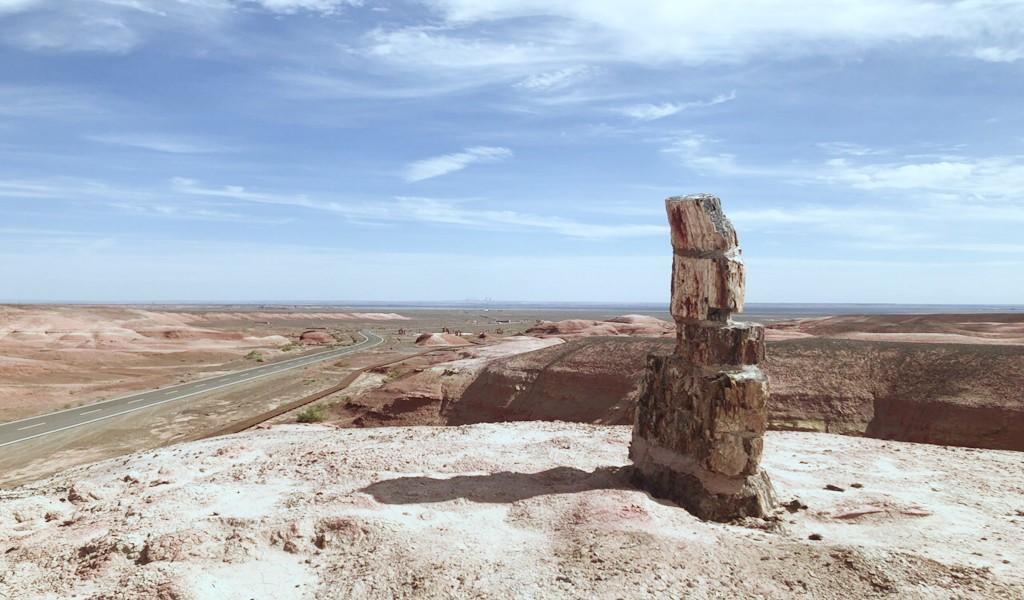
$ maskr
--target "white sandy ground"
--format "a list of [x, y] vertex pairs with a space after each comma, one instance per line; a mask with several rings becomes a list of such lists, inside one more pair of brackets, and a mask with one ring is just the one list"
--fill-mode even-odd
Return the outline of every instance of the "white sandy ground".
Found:
[[[630, 428], [556, 423], [520, 423], [441, 428], [336, 429], [321, 425], [288, 425], [136, 454], [68, 471], [32, 485], [0, 493], [0, 599], [67, 598], [247, 599], [252, 598], [859, 598], [1024, 598], [1024, 456], [1018, 453], [908, 444], [822, 434], [769, 432], [764, 462], [783, 502], [798, 497], [810, 507], [772, 522], [754, 520], [732, 525], [706, 523], [628, 486], [626, 464]], [[841, 493], [823, 489], [827, 483], [846, 488]]]
[[435, 365], [432, 370], [437, 372], [452, 371], [477, 373], [490, 363], [497, 359], [525, 353], [564, 343], [563, 339], [555, 337], [545, 338], [538, 338], [527, 336], [510, 336], [497, 343], [490, 345], [474, 347], [463, 352], [463, 358]]

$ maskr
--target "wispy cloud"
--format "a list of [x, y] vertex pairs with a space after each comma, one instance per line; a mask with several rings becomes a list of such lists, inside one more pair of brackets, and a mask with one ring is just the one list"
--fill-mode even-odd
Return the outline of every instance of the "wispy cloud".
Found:
[[673, 115], [683, 110], [682, 105], [669, 103], [655, 104], [648, 103], [635, 105], [623, 108], [620, 112], [625, 115], [638, 120], [647, 121], [660, 119], [669, 116]]
[[1021, 202], [1024, 198], [1024, 155], [969, 156], [953, 154], [934, 155], [906, 154], [900, 155], [894, 150], [872, 150], [854, 145], [841, 146], [846, 156], [835, 157], [835, 146], [825, 148], [831, 156], [819, 162], [764, 164], [743, 162], [733, 153], [717, 151], [720, 141], [700, 134], [691, 134], [672, 140], [662, 151], [676, 156], [685, 167], [708, 175], [761, 177], [801, 183], [812, 183], [842, 186], [856, 190], [898, 192], [932, 200], [966, 199], [976, 202]]
[[42, 3], [42, 0], [0, 0], [0, 15], [11, 14], [24, 11], [39, 5]]
[[[1018, 60], [1024, 23], [1024, 8], [1017, 2], [999, 0], [938, 3], [927, 0], [830, 0], [810, 4], [798, 0], [752, 3], [741, 0], [649, 0], [642, 9], [619, 0], [564, 0], [556, 3], [525, 0], [419, 0], [433, 12], [444, 24], [380, 27], [351, 48], [406, 70], [428, 66], [461, 69], [523, 65], [520, 80], [546, 66], [552, 73], [581, 64], [735, 63], [766, 55], [784, 59], [825, 53], [850, 54], [895, 43], [927, 43], [986, 61]], [[364, 4], [363, 0], [77, 0], [72, 3], [42, 0], [2, 0], [0, 14], [14, 15], [18, 21], [3, 27], [3, 42], [32, 50], [125, 53], [139, 48], [168, 31], [189, 32], [217, 40], [242, 19], [260, 10], [277, 16], [303, 13], [328, 19]]]
[[416, 182], [437, 177], [463, 169], [475, 163], [500, 161], [514, 155], [510, 149], [503, 147], [477, 146], [467, 148], [461, 152], [441, 155], [413, 162], [406, 167], [403, 175], [407, 182]]
[[737, 97], [734, 90], [726, 94], [720, 94], [706, 101], [697, 101], [678, 103], [669, 103], [653, 104], [647, 103], [628, 106], [618, 110], [623, 114], [634, 119], [642, 121], [651, 121], [674, 115], [683, 111], [694, 108], [712, 106], [731, 101]]
[[840, 158], [829, 160], [813, 174], [814, 179], [826, 183], [843, 185], [862, 190], [878, 190], [910, 192], [933, 198], [955, 198], [981, 200], [1022, 201], [1024, 197], [1024, 156], [1006, 155], [982, 157], [952, 156], [937, 160], [917, 160], [910, 158], [880, 162], [854, 161]]
[[593, 67], [582, 65], [578, 65], [555, 70], [532, 74], [516, 83], [514, 87], [535, 92], [546, 92], [563, 89], [568, 86], [593, 77], [597, 70]]
[[[1001, 216], [982, 213], [966, 214], [962, 207], [909, 203], [898, 207], [862, 205], [858, 206], [832, 206], [810, 205], [732, 210], [729, 218], [744, 232], [762, 231], [791, 236], [802, 236], [828, 234], [830, 242], [873, 251], [886, 251], [891, 250], [965, 253], [1024, 254], [1024, 243], [991, 241], [977, 236], [978, 231], [1004, 220]], [[1024, 208], [1016, 214], [1016, 222], [1024, 222]]]
[[738, 164], [736, 156], [731, 153], [713, 151], [710, 147], [717, 141], [701, 134], [690, 134], [673, 139], [662, 151], [667, 154], [676, 156], [684, 166], [693, 170], [714, 175], [754, 175], [779, 176], [779, 172], [774, 170]]
[[[962, 251], [976, 253], [1019, 252], [1020, 244], [985, 239], [985, 230], [1024, 222], [1024, 155], [977, 157], [899, 153], [894, 149], [873, 149], [850, 143], [819, 145], [827, 155], [816, 161], [776, 163], [743, 162], [736, 154], [716, 149], [722, 142], [695, 133], [675, 139], [664, 151], [677, 157], [686, 168], [706, 176], [785, 182], [805, 188], [810, 185], [843, 189], [844, 203], [808, 205], [779, 204], [730, 211], [730, 218], [743, 230], [802, 237], [828, 235], [828, 244], [840, 243], [868, 250]], [[851, 196], [861, 198], [861, 204], [850, 204]]]
[[230, 146], [216, 143], [206, 139], [143, 133], [125, 133], [123, 134], [101, 134], [86, 136], [89, 140], [105, 144], [115, 145], [166, 153], [179, 154], [203, 154], [229, 152], [233, 150]]
[[96, 117], [104, 113], [99, 101], [92, 95], [54, 87], [41, 86], [7, 85], [0, 84], [0, 118], [39, 118], [73, 120]]
[[859, 144], [847, 142], [822, 142], [816, 145], [830, 155], [851, 156], [867, 156], [887, 153], [889, 151], [882, 149], [875, 149]]
[[834, 0], [812, 3], [795, 0], [750, 3], [744, 0], [652, 0], [640, 11], [634, 4], [615, 0], [565, 0], [557, 3], [516, 0], [426, 0], [454, 26], [487, 23], [517, 23], [525, 40], [538, 19], [560, 20], [564, 30], [587, 39], [605, 56], [648, 64], [672, 62], [703, 63], [741, 62], [766, 53], [782, 59], [806, 55], [861, 53], [864, 49], [894, 43], [928, 42], [944, 44], [951, 49], [979, 46], [1001, 46], [1001, 42], [1018, 41], [1024, 22], [1024, 7], [1020, 3], [1003, 1], [937, 3], [926, 0], [860, 0], [856, 2]]
[[112, 236], [92, 232], [28, 227], [0, 227], [0, 237], [6, 242], [13, 241], [15, 246], [23, 251], [27, 249], [33, 252], [60, 250], [66, 248], [74, 248], [78, 250], [92, 250], [112, 246], [115, 240]]
[[242, 3], [231, 0], [92, 0], [27, 2], [15, 0], [16, 14], [0, 26], [3, 44], [31, 51], [50, 52], [79, 52], [103, 54], [125, 54], [144, 46], [148, 41], [168, 32], [204, 36], [214, 39], [222, 32], [224, 23], [231, 18]]
[[287, 217], [269, 218], [201, 206], [150, 202], [140, 203], [112, 202], [108, 206], [138, 217], [182, 220], [261, 225], [281, 225], [294, 222], [295, 218]]
[[988, 46], [973, 49], [969, 54], [975, 58], [988, 62], [1003, 63], [1012, 63], [1024, 58], [1024, 46], [1012, 47], [1008, 48], [1006, 47]]
[[428, 66], [448, 70], [475, 70], [486, 69], [494, 73], [499, 69], [515, 68], [535, 70], [539, 64], [560, 65], [573, 58], [573, 48], [565, 48], [569, 56], [557, 54], [555, 43], [521, 43], [515, 35], [505, 39], [493, 39], [475, 34], [455, 35], [435, 27], [412, 26], [391, 30], [378, 29], [367, 33], [363, 45], [353, 50], [367, 57], [384, 61], [403, 69], [416, 69]]
[[151, 189], [113, 185], [98, 181], [74, 178], [53, 178], [42, 180], [28, 180], [0, 179], [0, 199], [5, 198], [13, 200], [47, 200], [55, 202], [64, 202], [105, 208], [129, 215], [143, 218], [225, 222], [262, 225], [267, 224], [281, 224], [289, 222], [290, 218], [266, 217], [227, 210], [223, 207], [195, 201], [188, 202], [175, 198], [164, 189]]
[[371, 203], [349, 203], [316, 199], [304, 194], [289, 194], [257, 192], [238, 185], [230, 185], [219, 187], [210, 187], [202, 185], [196, 180], [177, 176], [171, 182], [173, 190], [180, 193], [196, 196], [227, 199], [259, 204], [287, 206], [335, 213], [345, 217], [358, 218], [369, 218], [385, 216], [386, 212], [383, 208]]
[[331, 213], [348, 220], [364, 222], [416, 223], [455, 226], [481, 230], [546, 232], [566, 237], [596, 240], [666, 235], [666, 227], [662, 225], [636, 224], [608, 224], [588, 223], [551, 215], [540, 215], [511, 210], [499, 210], [467, 207], [464, 202], [420, 197], [399, 196], [391, 201], [345, 201], [321, 199], [302, 194], [278, 194], [253, 191], [240, 186], [228, 186], [217, 188], [204, 187], [194, 180], [180, 178], [173, 181], [175, 190], [182, 193], [207, 197], [225, 198], [254, 203], [287, 206]]
[[454, 224], [477, 227], [503, 229], [521, 229], [549, 232], [568, 237], [594, 239], [608, 239], [644, 236], [664, 235], [667, 231], [667, 227], [660, 225], [630, 224], [619, 224], [611, 225], [584, 223], [559, 217], [528, 214], [510, 210], [468, 210], [448, 202], [424, 198], [414, 198], [402, 197], [399, 201], [399, 208], [415, 220], [434, 223]]
[[123, 20], [114, 16], [74, 19], [66, 18], [48, 18], [32, 19], [33, 24], [10, 32], [6, 37], [6, 43], [29, 50], [40, 51], [69, 51], [92, 52], [121, 54], [129, 52], [141, 44], [143, 38], [138, 31]]
[[353, 6], [359, 6], [363, 4], [362, 0], [249, 0], [251, 4], [255, 4], [274, 12], [288, 14], [304, 11], [308, 11], [326, 14], [333, 14]]
[[400, 81], [369, 78], [356, 79], [350, 75], [335, 73], [306, 72], [290, 70], [272, 73], [270, 77], [278, 86], [283, 95], [289, 98], [406, 100], [419, 99], [462, 92], [479, 85], [478, 81], [458, 79], [419, 81], [404, 78]]
[[914, 245], [923, 243], [932, 239], [934, 233], [915, 227], [922, 221], [918, 218], [922, 211], [904, 208], [897, 210], [874, 206], [828, 206], [807, 205], [753, 209], [730, 210], [730, 219], [741, 229], [747, 231], [767, 231], [796, 233], [806, 235], [827, 233], [835, 241], [854, 240], [858, 243]]

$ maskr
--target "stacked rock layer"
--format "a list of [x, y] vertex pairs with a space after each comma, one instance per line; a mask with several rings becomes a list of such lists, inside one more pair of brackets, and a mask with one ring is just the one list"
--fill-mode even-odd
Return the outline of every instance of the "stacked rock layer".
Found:
[[757, 365], [764, 359], [764, 334], [761, 326], [730, 321], [731, 314], [743, 310], [744, 270], [735, 230], [722, 211], [719, 198], [704, 194], [666, 199], [673, 249], [671, 312], [677, 327], [677, 345], [672, 355], [650, 355], [638, 407], [630, 452], [637, 484], [655, 496], [673, 500], [700, 518], [716, 520], [764, 516], [774, 505], [773, 489], [765, 473], [759, 468], [763, 434], [767, 425], [766, 401], [769, 395], [768, 380]]

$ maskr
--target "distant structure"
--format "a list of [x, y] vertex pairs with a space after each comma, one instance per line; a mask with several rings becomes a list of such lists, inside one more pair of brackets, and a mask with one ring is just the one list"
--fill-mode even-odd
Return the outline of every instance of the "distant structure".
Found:
[[770, 512], [775, 502], [772, 484], [759, 466], [767, 420], [765, 403], [769, 395], [768, 380], [758, 366], [766, 353], [762, 326], [732, 322], [731, 313], [742, 311], [744, 296], [744, 267], [735, 230], [722, 211], [719, 198], [706, 194], [666, 199], [673, 251], [671, 313], [676, 323], [677, 343], [673, 355], [650, 355], [642, 393], [639, 397], [630, 451], [636, 484], [658, 497], [674, 501], [700, 518], [721, 521], [747, 516], [761, 517]]

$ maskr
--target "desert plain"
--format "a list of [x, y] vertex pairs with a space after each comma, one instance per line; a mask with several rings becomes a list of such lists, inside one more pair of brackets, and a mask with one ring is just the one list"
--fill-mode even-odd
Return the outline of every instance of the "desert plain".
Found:
[[446, 308], [295, 306], [17, 306], [0, 306], [0, 424], [355, 344], [368, 329], [385, 341], [369, 350], [0, 448], [0, 598], [654, 597], [816, 597], [1024, 597], [1024, 454], [1024, 313], [916, 314], [749, 314], [766, 325], [771, 396], [764, 462], [782, 504], [772, 517], [721, 524], [703, 522], [630, 486], [626, 453], [638, 387], [649, 353], [671, 352], [676, 336], [666, 311], [617, 312], [607, 308]]

